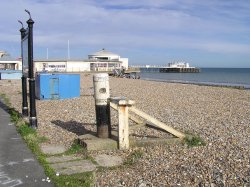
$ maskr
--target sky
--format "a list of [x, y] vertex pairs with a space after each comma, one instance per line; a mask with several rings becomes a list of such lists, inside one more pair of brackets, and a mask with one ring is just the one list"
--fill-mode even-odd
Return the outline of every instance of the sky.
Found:
[[190, 63], [191, 66], [202, 67], [235, 67], [250, 68], [250, 0], [141, 0], [137, 1], [133, 0], [41, 0], [1, 0], [0, 31], [0, 49], [8, 52], [12, 57], [16, 58], [20, 56], [20, 31], [21, 25], [17, 20], [23, 21], [25, 29], [27, 26], [26, 22], [29, 18], [28, 14], [23, 10], [29, 10], [34, 21], [33, 29], [34, 53], [34, 59], [48, 58], [50, 59], [57, 58], [68, 58], [68, 45], [70, 59], [87, 59], [88, 55], [100, 50], [104, 48], [125, 58], [129, 58], [129, 65], [165, 65], [170, 62], [177, 61], [184, 61]]

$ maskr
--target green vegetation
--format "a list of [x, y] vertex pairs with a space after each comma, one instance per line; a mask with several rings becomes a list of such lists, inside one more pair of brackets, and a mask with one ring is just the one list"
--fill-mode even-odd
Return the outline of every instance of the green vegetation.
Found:
[[71, 145], [70, 149], [68, 149], [65, 153], [66, 155], [70, 155], [82, 152], [84, 151], [84, 148], [80, 145], [76, 142], [78, 141], [76, 141]]
[[14, 122], [15, 124], [19, 122], [21, 117], [18, 111], [17, 111], [13, 108], [9, 108], [9, 112], [11, 117], [11, 122]]
[[9, 107], [10, 107], [10, 103], [8, 97], [7, 99], [6, 94], [1, 93], [0, 96], [3, 100], [5, 105]]
[[143, 152], [142, 150], [138, 149], [136, 150], [135, 150], [131, 153], [130, 153], [124, 163], [126, 165], [132, 165], [137, 162], [140, 158], [142, 158], [144, 153]]
[[[8, 108], [9, 114], [10, 112], [11, 121], [17, 125], [17, 130], [25, 141], [30, 149], [36, 156], [38, 160], [43, 167], [45, 171], [46, 176], [48, 176], [56, 186], [61, 187], [77, 187], [81, 186], [84, 187], [88, 187], [92, 185], [94, 180], [95, 176], [93, 172], [80, 173], [72, 175], [61, 175], [57, 176], [54, 170], [50, 167], [48, 162], [46, 160], [46, 155], [42, 153], [39, 147], [40, 143], [48, 141], [49, 140], [45, 137], [39, 137], [35, 129], [29, 127], [29, 124], [23, 121], [20, 114], [13, 108], [10, 108], [10, 104], [9, 100], [6, 96], [5, 94], [0, 94], [0, 97], [2, 97], [5, 104]], [[81, 146], [76, 143], [74, 143], [71, 148], [67, 151], [67, 154], [73, 154], [78, 153], [84, 150]]]
[[186, 136], [183, 140], [183, 143], [187, 145], [189, 148], [192, 147], [198, 146], [202, 146], [206, 145], [205, 141], [199, 136], [198, 135], [186, 134]]
[[8, 107], [8, 111], [11, 117], [11, 122], [15, 123], [15, 124], [19, 121], [21, 116], [20, 115], [14, 108], [11, 108], [11, 105], [9, 100], [6, 95], [7, 94], [2, 94], [1, 92], [0, 96], [3, 100], [4, 104]]
[[[67, 155], [80, 154], [82, 158], [87, 159], [91, 161], [96, 164], [96, 162], [93, 157], [90, 156], [85, 148], [81, 146], [78, 142], [78, 140], [75, 140], [74, 142], [68, 150], [64, 153], [63, 154], [63, 155]], [[61, 153], [60, 155], [62, 155]]]

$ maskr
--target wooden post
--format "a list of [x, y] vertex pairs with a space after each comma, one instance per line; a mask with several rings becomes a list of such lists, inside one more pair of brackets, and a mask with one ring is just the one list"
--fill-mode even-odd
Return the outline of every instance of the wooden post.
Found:
[[111, 98], [110, 101], [115, 103], [119, 106], [117, 107], [118, 111], [118, 116], [119, 120], [118, 129], [118, 141], [119, 149], [128, 149], [129, 147], [129, 132], [128, 115], [128, 111], [129, 107], [131, 107], [134, 103], [135, 102], [131, 100], [127, 100], [124, 98]]
[[124, 105], [119, 105], [118, 108], [119, 122], [118, 131], [119, 145], [119, 149], [128, 149], [129, 147], [129, 132], [128, 115], [128, 106]]
[[[145, 126], [146, 125], [145, 121], [142, 120], [134, 116], [130, 115], [128, 115], [128, 118], [138, 124], [139, 125], [134, 126], [131, 128], [136, 128], [138, 126], [138, 127], [141, 126]], [[118, 105], [114, 103], [110, 102], [110, 107], [111, 107], [116, 110], [118, 111]]]

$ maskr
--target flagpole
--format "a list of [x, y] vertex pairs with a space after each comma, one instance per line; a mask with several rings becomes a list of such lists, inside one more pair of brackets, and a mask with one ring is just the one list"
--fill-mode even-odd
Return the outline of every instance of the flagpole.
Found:
[[69, 39], [68, 41], [68, 59], [70, 59], [70, 55], [69, 44]]

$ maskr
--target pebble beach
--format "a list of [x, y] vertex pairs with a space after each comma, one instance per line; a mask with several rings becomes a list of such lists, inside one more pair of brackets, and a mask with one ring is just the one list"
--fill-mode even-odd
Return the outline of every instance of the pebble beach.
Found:
[[[95, 174], [96, 182], [95, 186], [106, 187], [126, 186], [130, 187], [163, 186], [202, 186], [212, 187], [233, 186], [237, 187], [239, 186], [250, 187], [250, 91], [228, 88], [175, 83], [158, 82], [134, 79], [116, 78], [110, 76], [110, 92], [111, 96], [122, 96], [135, 101], [135, 107], [168, 125], [182, 132], [198, 135], [206, 142], [206, 146], [200, 146], [191, 148], [184, 144], [162, 144], [138, 148], [134, 147], [123, 151], [119, 150], [109, 151], [93, 151], [89, 153], [92, 156], [101, 153], [121, 156], [125, 160], [128, 155], [136, 150], [140, 149], [143, 153], [142, 157], [135, 163], [131, 165], [112, 169], [103, 169]], [[37, 131], [40, 136], [44, 136], [48, 138], [47, 144], [64, 144], [68, 149], [78, 136], [91, 132], [96, 132], [95, 107], [93, 81], [93, 74], [85, 73], [81, 75], [81, 96], [77, 98], [61, 100], [36, 100], [38, 127]], [[6, 94], [14, 108], [21, 113], [22, 107], [21, 80], [0, 80], [0, 94]], [[149, 136], [159, 137], [170, 136], [161, 131], [147, 127], [142, 127], [130, 133], [139, 138], [146, 138]], [[117, 129], [118, 120], [116, 111], [112, 110], [111, 113], [112, 128]]]

